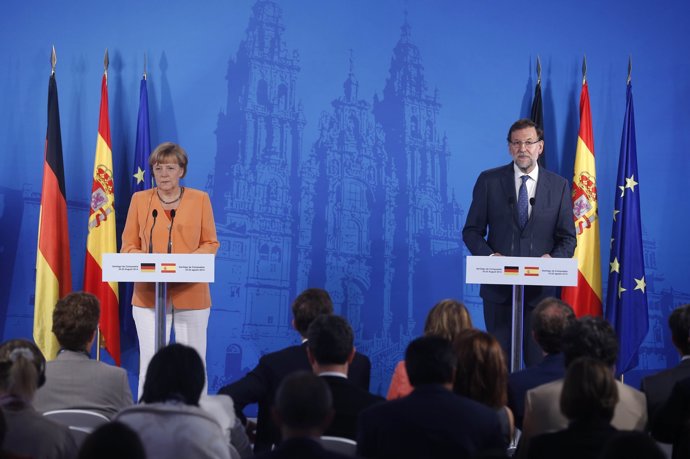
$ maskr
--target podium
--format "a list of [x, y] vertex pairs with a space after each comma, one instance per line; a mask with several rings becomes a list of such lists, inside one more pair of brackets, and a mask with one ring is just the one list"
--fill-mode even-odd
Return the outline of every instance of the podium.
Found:
[[578, 277], [577, 259], [571, 258], [513, 257], [497, 256], [467, 256], [466, 271], [466, 284], [481, 284], [512, 285], [512, 312], [510, 372], [521, 370], [523, 362], [524, 286], [576, 286]]
[[167, 283], [202, 282], [210, 283], [214, 282], [215, 267], [213, 254], [174, 254], [152, 253], [105, 253], [102, 259], [102, 281], [131, 282], [155, 282], [155, 320], [154, 343], [156, 352], [165, 345], [165, 332], [166, 328], [165, 317], [167, 302]]

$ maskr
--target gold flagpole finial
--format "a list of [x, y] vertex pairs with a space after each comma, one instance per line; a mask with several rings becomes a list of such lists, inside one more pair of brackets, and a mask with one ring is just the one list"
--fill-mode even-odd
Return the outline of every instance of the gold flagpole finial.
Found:
[[541, 77], [542, 69], [540, 57], [538, 54], [537, 59], [537, 64], [536, 68], [537, 74], [537, 84], [540, 84], [541, 82]]
[[54, 45], [52, 46], [51, 57], [51, 75], [54, 75], [55, 73], [56, 64], [57, 60], [56, 55], [56, 51]]
[[632, 63], [632, 57], [631, 55], [629, 56], [628, 67], [627, 81], [626, 84], [629, 85], [630, 85], [631, 81]]
[[582, 70], [582, 74], [583, 78], [582, 79], [582, 83], [583, 85], [586, 84], [587, 65], [586, 56], [585, 54], [583, 58]]
[[146, 80], [147, 80], [147, 56], [145, 52], [144, 55], [144, 62], [143, 79]]
[[104, 73], [106, 76], [107, 78], [107, 74], [109, 65], [109, 57], [108, 50], [106, 47], [104, 58]]

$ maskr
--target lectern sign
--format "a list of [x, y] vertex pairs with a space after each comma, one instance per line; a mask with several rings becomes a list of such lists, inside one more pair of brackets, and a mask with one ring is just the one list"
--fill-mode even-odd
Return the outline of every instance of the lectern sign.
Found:
[[139, 253], [111, 254], [103, 254], [103, 280], [113, 280], [129, 282], [214, 282], [214, 255], [210, 254], [145, 254]]
[[470, 284], [528, 285], [553, 286], [577, 286], [577, 260], [570, 258], [545, 258], [523, 257], [505, 257], [467, 256], [466, 282]]

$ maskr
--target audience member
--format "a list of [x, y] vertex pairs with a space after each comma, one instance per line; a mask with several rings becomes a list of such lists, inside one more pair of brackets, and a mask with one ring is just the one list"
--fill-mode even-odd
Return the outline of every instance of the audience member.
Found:
[[530, 440], [526, 456], [531, 459], [551, 458], [556, 457], [563, 459], [576, 459], [596, 457], [606, 444], [618, 431], [610, 424], [618, 398], [618, 392], [611, 369], [603, 362], [587, 357], [581, 357], [572, 362], [568, 368], [560, 398], [560, 410], [570, 422], [566, 429], [557, 432], [542, 434]]
[[408, 458], [469, 458], [481, 451], [489, 449], [504, 450], [507, 445], [501, 434], [498, 418], [494, 410], [467, 398], [451, 393], [456, 367], [456, 359], [450, 344], [446, 339], [435, 336], [424, 336], [409, 343], [405, 356], [405, 364], [410, 381], [415, 390], [408, 396], [372, 406], [361, 413], [359, 419], [357, 442], [358, 453], [364, 457], [401, 459]]
[[[604, 318], [587, 316], [574, 321], [564, 331], [562, 346], [566, 368], [578, 357], [590, 357], [604, 363], [613, 372], [618, 352], [618, 342], [612, 326]], [[525, 400], [525, 413], [522, 440], [541, 434], [567, 428], [567, 419], [559, 409], [559, 401], [563, 385], [563, 378], [537, 387], [528, 391]], [[622, 430], [643, 430], [647, 424], [646, 401], [643, 393], [616, 380], [618, 399], [611, 424], [616, 428]]]
[[205, 368], [200, 356], [193, 348], [180, 344], [173, 344], [163, 348], [156, 353], [148, 366], [140, 405], [129, 407], [118, 413], [114, 419], [134, 429], [139, 435], [144, 445], [148, 458], [183, 459], [193, 458], [198, 459], [238, 459], [239, 455], [216, 420], [199, 406], [199, 400], [205, 384]]
[[237, 451], [242, 459], [247, 459], [253, 456], [252, 446], [248, 437], [244, 426], [240, 419], [236, 416], [232, 399], [224, 395], [213, 395], [205, 394], [202, 390], [202, 394], [199, 400], [199, 405], [206, 413], [211, 415], [221, 427], [225, 437], [230, 439], [231, 444]]
[[[636, 431], [621, 431], [617, 433], [608, 441], [598, 457], [601, 459], [628, 459], [632, 458], [639, 459], [666, 459], [666, 457], [654, 440], [646, 433]], [[687, 459], [690, 455], [681, 456]]]
[[452, 345], [457, 358], [457, 367], [453, 391], [457, 394], [464, 396], [481, 403], [495, 410], [498, 416], [502, 434], [506, 443], [510, 443], [513, 436], [514, 428], [513, 414], [507, 406], [507, 382], [508, 372], [503, 351], [500, 344], [496, 338], [486, 332], [474, 329], [460, 331]]
[[323, 448], [318, 439], [324, 432], [333, 417], [332, 398], [328, 386], [324, 379], [306, 371], [296, 371], [285, 377], [277, 389], [273, 411], [273, 416], [281, 431], [282, 439], [280, 443], [273, 451], [262, 453], [254, 457], [258, 459], [344, 459], [348, 457], [335, 452], [329, 451]]
[[682, 358], [680, 363], [674, 367], [644, 378], [641, 385], [642, 389], [646, 396], [650, 430], [654, 430], [658, 410], [669, 397], [675, 383], [690, 376], [690, 304], [685, 304], [675, 309], [669, 317], [668, 322], [671, 333], [672, 342]]
[[576, 317], [571, 307], [561, 300], [553, 297], [548, 297], [539, 302], [532, 313], [532, 337], [541, 350], [544, 356], [542, 361], [536, 365], [510, 374], [508, 378], [508, 406], [514, 414], [516, 427], [521, 428], [524, 415], [524, 400], [527, 391], [543, 384], [563, 378], [565, 372], [563, 355], [561, 350], [563, 331]]
[[[453, 299], [444, 299], [434, 305], [427, 315], [424, 328], [424, 336], [439, 336], [451, 342], [459, 332], [465, 329], [472, 328], [471, 318], [467, 309], [461, 302]], [[413, 390], [408, 378], [404, 360], [397, 363], [392, 378], [386, 398], [390, 400], [406, 396]]]
[[137, 433], [125, 425], [119, 422], [110, 422], [99, 427], [86, 438], [79, 451], [78, 459], [146, 459], [146, 454], [142, 443]]
[[73, 292], [58, 301], [53, 312], [53, 321], [52, 330], [61, 346], [56, 359], [47, 363], [46, 372], [46, 384], [37, 391], [34, 407], [41, 412], [63, 409], [81, 409], [97, 412], [110, 418], [123, 408], [132, 405], [132, 397], [126, 372], [124, 369], [91, 359], [89, 352], [96, 337], [100, 313], [99, 299], [90, 293], [80, 292]]
[[36, 390], [45, 383], [45, 359], [36, 345], [28, 340], [14, 339], [0, 345], [0, 406], [6, 422], [6, 432], [2, 448], [4, 453], [10, 456], [47, 459], [73, 459], [77, 454], [77, 446], [67, 427], [56, 423], [44, 417], [33, 408], [32, 403]]
[[[285, 376], [298, 370], [311, 371], [311, 366], [307, 357], [306, 346], [306, 334], [309, 326], [316, 317], [322, 314], [333, 314], [333, 304], [327, 291], [316, 288], [311, 288], [302, 292], [294, 301], [291, 307], [293, 315], [292, 325], [302, 338], [302, 344], [288, 347], [261, 357], [256, 367], [243, 378], [220, 389], [219, 394], [229, 395], [233, 400], [236, 412], [240, 419], [246, 420], [242, 412], [247, 405], [258, 402], [258, 412], [254, 451], [257, 452], [269, 450], [280, 441], [280, 431], [272, 420], [271, 409], [277, 387]], [[363, 390], [369, 390], [371, 364], [368, 358], [357, 352], [348, 370], [348, 379]]]
[[687, 459], [690, 455], [690, 378], [685, 378], [674, 385], [670, 395], [664, 404], [658, 408], [657, 419], [652, 426], [651, 432], [653, 437], [659, 441], [673, 444], [672, 459], [681, 458]]
[[374, 404], [385, 401], [381, 396], [374, 395], [352, 383], [347, 377], [348, 368], [355, 355], [354, 338], [352, 329], [346, 320], [340, 316], [330, 315], [321, 315], [312, 322], [308, 329], [307, 351], [314, 373], [323, 378], [329, 386], [333, 400], [334, 418], [329, 427], [325, 430], [324, 435], [356, 439], [357, 417], [362, 410]]

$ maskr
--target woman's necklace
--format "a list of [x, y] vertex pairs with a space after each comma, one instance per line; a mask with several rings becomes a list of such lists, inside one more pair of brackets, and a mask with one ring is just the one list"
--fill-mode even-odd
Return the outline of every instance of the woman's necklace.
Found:
[[168, 205], [173, 204], [177, 202], [182, 198], [184, 191], [184, 187], [181, 187], [179, 196], [175, 199], [171, 201], [164, 201], [161, 196], [158, 189], [156, 189], [156, 192], [158, 197], [161, 202], [162, 203]]

